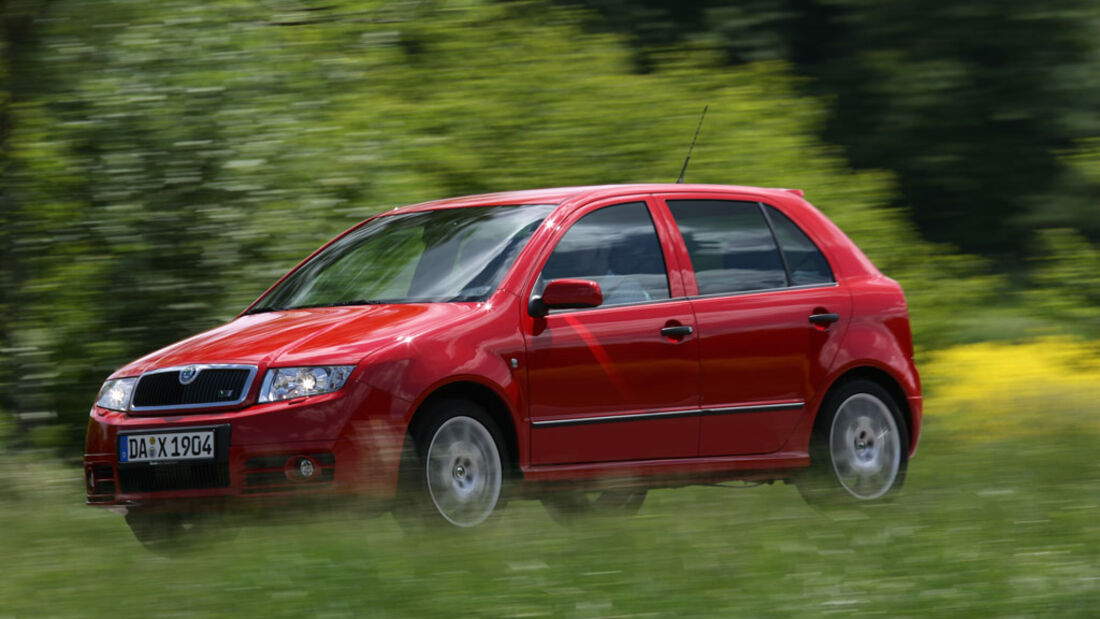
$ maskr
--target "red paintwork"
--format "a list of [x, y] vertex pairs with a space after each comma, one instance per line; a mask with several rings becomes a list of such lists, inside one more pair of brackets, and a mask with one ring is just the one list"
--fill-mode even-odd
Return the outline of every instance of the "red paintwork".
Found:
[[[117, 431], [230, 424], [230, 486], [222, 489], [123, 494], [96, 498], [96, 505], [154, 504], [159, 501], [243, 495], [245, 462], [258, 456], [335, 453], [334, 483], [323, 491], [392, 497], [405, 433], [420, 406], [439, 389], [461, 386], [497, 400], [525, 486], [609, 476], [632, 476], [635, 483], [659, 485], [718, 478], [782, 479], [809, 463], [808, 446], [816, 412], [828, 388], [847, 372], [874, 368], [890, 378], [906, 397], [913, 454], [920, 436], [921, 400], [905, 303], [899, 285], [881, 274], [845, 235], [794, 190], [698, 185], [634, 185], [551, 189], [459, 198], [406, 207], [396, 212], [502, 204], [558, 204], [526, 246], [496, 292], [484, 303], [403, 304], [294, 310], [246, 316], [143, 357], [117, 370], [111, 378], [135, 376], [152, 369], [198, 363], [248, 363], [260, 369], [243, 405], [169, 414], [125, 414], [92, 407], [86, 441], [85, 466], [114, 466]], [[678, 197], [763, 201], [781, 210], [802, 227], [826, 254], [838, 281], [836, 286], [700, 298], [688, 254], [663, 200]], [[553, 311], [543, 319], [529, 316], [526, 304], [542, 265], [570, 224], [600, 206], [639, 201], [647, 203], [663, 246], [672, 299], [636, 305]], [[270, 366], [358, 365], [345, 387], [337, 393], [270, 404], [256, 404], [262, 377]], [[546, 425], [550, 421], [641, 413], [684, 413], [655, 419], [579, 425]], [[801, 402], [802, 408], [712, 416], [691, 414], [702, 409]], [[809, 324], [807, 316], [826, 311], [841, 314], [841, 320], [825, 329]], [[660, 334], [665, 326], [692, 326], [693, 334], [672, 338]]]
[[[552, 313], [544, 319], [534, 320], [528, 336], [528, 383], [530, 419], [534, 422], [662, 410], [689, 410], [698, 406], [698, 338], [668, 339], [659, 332], [665, 326], [694, 324], [689, 301], [679, 300], [640, 306], [609, 307], [601, 311]], [[661, 458], [694, 457], [698, 440], [699, 418], [692, 416], [624, 422], [535, 428], [532, 432], [530, 464], [534, 465]]]

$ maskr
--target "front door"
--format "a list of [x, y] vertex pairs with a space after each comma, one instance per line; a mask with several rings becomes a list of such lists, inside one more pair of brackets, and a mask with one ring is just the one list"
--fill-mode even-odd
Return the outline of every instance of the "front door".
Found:
[[592, 279], [602, 287], [603, 304], [594, 308], [551, 311], [548, 316], [529, 320], [527, 336], [532, 465], [656, 459], [695, 456], [698, 440], [698, 341], [694, 334], [695, 324], [690, 302], [670, 288], [666, 258], [646, 199], [631, 202], [587, 207], [576, 216], [544, 264], [531, 294], [539, 294], [547, 281], [566, 278]]

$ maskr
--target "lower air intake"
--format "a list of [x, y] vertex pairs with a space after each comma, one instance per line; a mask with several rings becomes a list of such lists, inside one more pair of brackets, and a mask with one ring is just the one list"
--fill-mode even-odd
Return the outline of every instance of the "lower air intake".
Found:
[[126, 493], [209, 489], [229, 487], [229, 472], [227, 463], [212, 463], [183, 463], [154, 465], [144, 464], [119, 467], [118, 476], [121, 492]]

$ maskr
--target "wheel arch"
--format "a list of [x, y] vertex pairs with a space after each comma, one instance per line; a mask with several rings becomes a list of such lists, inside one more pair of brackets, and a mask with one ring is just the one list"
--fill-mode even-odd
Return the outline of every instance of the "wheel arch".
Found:
[[503, 396], [489, 386], [472, 380], [460, 379], [437, 386], [424, 397], [416, 408], [408, 425], [408, 434], [413, 437], [428, 420], [427, 412], [435, 402], [447, 399], [461, 399], [473, 402], [481, 406], [497, 425], [504, 441], [508, 456], [507, 468], [511, 474], [517, 477], [521, 475], [518, 434], [511, 409]]
[[815, 432], [820, 419], [820, 410], [833, 392], [846, 384], [855, 380], [867, 380], [877, 384], [886, 390], [894, 400], [902, 414], [909, 440], [908, 451], [913, 452], [918, 439], [914, 434], [916, 423], [907, 395], [899, 380], [887, 371], [871, 365], [859, 365], [847, 369], [838, 375], [832, 382], [819, 401], [818, 410], [815, 414], [814, 426]]

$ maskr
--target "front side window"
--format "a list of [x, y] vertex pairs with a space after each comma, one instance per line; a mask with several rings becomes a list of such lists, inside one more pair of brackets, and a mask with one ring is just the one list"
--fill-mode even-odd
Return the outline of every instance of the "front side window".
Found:
[[682, 235], [692, 263], [701, 295], [742, 292], [786, 287], [788, 283], [785, 268], [774, 238], [759, 205], [754, 202], [744, 202], [713, 200], [669, 200], [668, 205]]
[[593, 280], [600, 285], [605, 305], [616, 305], [668, 299], [670, 294], [667, 272], [659, 239], [645, 202], [635, 202], [601, 208], [584, 216], [571, 227], [562, 238], [545, 264], [534, 293], [539, 295], [547, 282], [565, 278]]
[[252, 312], [327, 306], [384, 303], [485, 301], [496, 288], [533, 232], [554, 207], [550, 205], [454, 208], [398, 214], [379, 217], [339, 239], [296, 271], [258, 302]]

